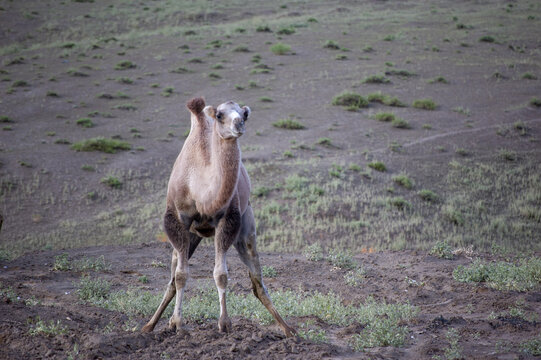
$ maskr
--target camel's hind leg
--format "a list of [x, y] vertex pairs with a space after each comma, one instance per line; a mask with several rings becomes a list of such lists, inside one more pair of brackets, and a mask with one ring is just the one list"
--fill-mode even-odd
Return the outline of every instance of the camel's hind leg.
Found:
[[296, 334], [296, 331], [286, 323], [275, 308], [272, 302], [265, 286], [263, 282], [259, 257], [256, 247], [256, 239], [255, 222], [253, 212], [249, 205], [242, 218], [242, 222], [241, 231], [237, 240], [234, 244], [243, 262], [249, 269], [249, 274], [252, 284], [253, 293], [267, 309], [275, 319], [283, 330], [286, 336], [290, 337]]
[[180, 330], [181, 324], [181, 319], [182, 303], [184, 291], [188, 277], [188, 260], [195, 250], [201, 239], [200, 237], [192, 234], [188, 231], [189, 226], [179, 220], [174, 211], [168, 209], [164, 217], [164, 227], [168, 237], [174, 249], [172, 258], [171, 269], [171, 279], [168, 285], [161, 303], [150, 321], [143, 327], [142, 331], [147, 332], [152, 331], [160, 318], [163, 312], [172, 299], [176, 295], [175, 305], [173, 314], [169, 322], [169, 326]]
[[162, 300], [158, 308], [155, 313], [150, 320], [142, 329], [143, 332], [151, 332], [161, 317], [164, 311], [170, 302], [176, 294], [175, 277], [175, 271], [177, 266], [178, 258], [178, 253], [174, 248], [172, 253], [171, 270], [171, 278], [168, 284]]

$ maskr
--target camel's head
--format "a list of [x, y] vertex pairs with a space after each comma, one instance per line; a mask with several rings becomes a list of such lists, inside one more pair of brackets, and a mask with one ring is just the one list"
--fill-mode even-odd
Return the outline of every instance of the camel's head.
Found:
[[252, 110], [247, 106], [240, 107], [237, 103], [230, 101], [220, 105], [216, 108], [209, 106], [205, 107], [204, 111], [206, 115], [214, 119], [220, 136], [221, 138], [226, 140], [235, 139], [241, 136], [245, 131], [245, 124]]

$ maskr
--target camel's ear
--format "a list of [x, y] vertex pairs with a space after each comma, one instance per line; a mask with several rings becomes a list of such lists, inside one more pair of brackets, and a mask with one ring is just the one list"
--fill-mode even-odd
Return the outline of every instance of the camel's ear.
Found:
[[250, 114], [251, 114], [251, 110], [250, 107], [246, 106], [243, 106], [242, 108], [244, 111], [244, 115], [243, 115], [245, 122], [248, 119]]
[[211, 118], [216, 119], [216, 108], [213, 108], [215, 107], [209, 105], [204, 108], [203, 111], [205, 114], [206, 115]]

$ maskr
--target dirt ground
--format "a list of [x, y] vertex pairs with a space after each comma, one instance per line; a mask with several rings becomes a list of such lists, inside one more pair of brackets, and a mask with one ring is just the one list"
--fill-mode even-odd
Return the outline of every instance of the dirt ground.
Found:
[[[541, 22], [541, 5], [536, 0], [437, 1], [401, 1], [359, 0], [268, 2], [256, 0], [221, 1], [207, 0], [181, 1], [0, 0], [0, 213], [4, 218], [0, 234], [0, 358], [280, 358], [445, 359], [449, 329], [457, 329], [461, 356], [468, 359], [527, 359], [519, 344], [540, 334], [541, 293], [500, 291], [453, 281], [452, 270], [479, 257], [489, 260], [541, 254]], [[74, 290], [82, 272], [50, 270], [57, 256], [66, 252], [71, 260], [103, 255], [111, 268], [95, 274], [114, 283], [114, 290], [135, 287], [161, 294], [170, 270], [152, 265], [153, 260], [168, 264], [169, 254], [161, 224], [169, 172], [190, 127], [185, 102], [198, 95], [215, 105], [231, 100], [250, 106], [253, 112], [241, 141], [243, 160], [252, 179], [252, 197], [263, 264], [277, 269], [277, 277], [266, 279], [270, 289], [339, 294], [345, 304], [361, 304], [368, 298], [418, 306], [419, 314], [407, 323], [409, 338], [404, 346], [352, 350], [350, 339], [364, 329], [358, 323], [345, 328], [317, 319], [288, 318], [296, 326], [309, 321], [325, 331], [327, 342], [284, 338], [277, 327], [238, 317], [233, 319], [234, 333], [220, 334], [214, 321], [186, 323], [186, 333], [176, 334], [165, 329], [165, 318], [151, 335], [134, 331], [147, 321], [79, 302]], [[344, 282], [345, 270], [335, 269], [327, 261], [309, 262], [300, 252], [316, 242], [325, 250], [349, 250], [368, 273], [361, 286], [351, 287]], [[398, 107], [376, 101], [354, 110], [332, 105], [332, 98], [344, 91], [393, 96], [406, 106]], [[191, 288], [202, 279], [212, 280], [213, 250], [206, 242], [191, 260]], [[75, 151], [73, 144], [95, 137], [127, 141], [131, 150], [113, 153]], [[246, 273], [233, 251], [229, 257], [232, 290], [251, 296]], [[68, 333], [51, 337], [28, 334], [36, 319], [62, 321]], [[443, 239], [455, 249], [471, 249], [449, 261], [428, 255], [428, 249]], [[289, 177], [298, 175], [307, 179], [319, 195], [296, 194], [286, 188]], [[373, 118], [379, 112], [391, 112], [408, 123], [405, 129]], [[279, 119], [295, 119], [306, 127], [302, 130], [288, 130], [272, 125]], [[428, 98], [436, 103], [434, 111], [416, 108], [413, 101]], [[273, 53], [269, 47], [281, 42], [291, 47], [283, 56]], [[395, 178], [404, 174], [413, 181], [411, 188], [398, 184]], [[383, 161], [385, 172], [371, 170], [370, 161]], [[422, 190], [432, 190], [433, 202], [420, 197]], [[509, 315], [514, 308], [532, 316]], [[374, 74], [385, 78], [380, 81], [365, 81]], [[146, 286], [137, 279], [147, 276]]]
[[[186, 324], [184, 333], [180, 334], [167, 330], [166, 319], [162, 319], [153, 333], [147, 334], [124, 329], [127, 316], [82, 303], [76, 298], [76, 284], [82, 274], [76, 271], [52, 271], [52, 265], [61, 251], [28, 255], [3, 264], [0, 275], [4, 288], [10, 286], [18, 297], [14, 302], [3, 296], [0, 303], [0, 339], [3, 345], [0, 350], [0, 357], [5, 359], [34, 358], [67, 358], [77, 343], [78, 358], [110, 358], [143, 359], [170, 358], [203, 359], [270, 358], [275, 359], [294, 358], [429, 359], [443, 355], [450, 343], [444, 337], [449, 328], [458, 330], [462, 357], [469, 359], [526, 359], [530, 357], [512, 345], [537, 335], [541, 329], [539, 321], [508, 315], [508, 309], [519, 304], [524, 311], [539, 319], [541, 304], [541, 293], [503, 292], [476, 285], [462, 284], [452, 279], [452, 271], [458, 265], [472, 262], [466, 255], [457, 256], [454, 260], [446, 260], [413, 251], [367, 253], [356, 256], [355, 260], [366, 269], [366, 281], [359, 287], [347, 286], [343, 280], [345, 270], [334, 268], [327, 262], [309, 262], [303, 255], [262, 253], [262, 264], [274, 267], [279, 275], [266, 281], [270, 291], [286, 289], [339, 294], [346, 304], [361, 304], [371, 295], [375, 300], [396, 303], [408, 302], [420, 308], [417, 317], [407, 325], [410, 337], [404, 346], [375, 348], [355, 353], [349, 345], [352, 334], [359, 331], [359, 324], [343, 327], [327, 324], [324, 319], [312, 318], [328, 335], [327, 343], [317, 343], [309, 340], [285, 338], [276, 325], [264, 326], [245, 318], [233, 318], [233, 333], [220, 334], [215, 320]], [[68, 259], [103, 256], [111, 268], [96, 275], [113, 282], [115, 290], [135, 286], [160, 293], [167, 281], [169, 269], [152, 267], [153, 262], [167, 263], [170, 256], [169, 245], [157, 243], [123, 247], [99, 247], [68, 251]], [[197, 250], [190, 263], [191, 278], [187, 292], [188, 298], [197, 280], [212, 279], [213, 247], [205, 246]], [[246, 269], [233, 251], [228, 258], [230, 270], [230, 289], [251, 296]], [[28, 320], [38, 317], [45, 321], [60, 321], [69, 328], [66, 334], [50, 337], [43, 335], [33, 336], [28, 333]], [[149, 318], [137, 317], [132, 324], [140, 328]], [[25, 305], [25, 300], [33, 297], [40, 299], [40, 305]], [[307, 318], [289, 318], [289, 322], [296, 327]], [[141, 287], [137, 277], [148, 276], [149, 285]], [[109, 325], [108, 334], [104, 329]]]

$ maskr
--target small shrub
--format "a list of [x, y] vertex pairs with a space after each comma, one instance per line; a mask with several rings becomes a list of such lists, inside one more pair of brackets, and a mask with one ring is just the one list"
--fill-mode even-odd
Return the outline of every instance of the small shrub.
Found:
[[166, 97], [170, 97], [174, 92], [174, 88], [172, 87], [166, 87], [161, 93], [162, 96]]
[[68, 258], [68, 254], [67, 253], [63, 253], [63, 254], [56, 256], [55, 259], [52, 270], [55, 271], [68, 271], [72, 269], [72, 267]]
[[78, 142], [72, 145], [72, 149], [79, 151], [98, 151], [108, 153], [115, 153], [119, 150], [131, 150], [131, 145], [126, 142], [113, 139], [108, 139], [101, 137], [97, 137], [86, 140]]
[[70, 68], [72, 69], [68, 69], [67, 74], [74, 77], [86, 77], [90, 76], [88, 74], [76, 69]]
[[78, 125], [85, 128], [90, 128], [94, 126], [94, 124], [91, 120], [90, 118], [81, 118], [77, 120], [76, 123]]
[[387, 169], [384, 163], [380, 161], [373, 161], [375, 162], [370, 162], [366, 165], [369, 167], [377, 171], [381, 172], [385, 172]]
[[429, 202], [434, 202], [438, 201], [439, 197], [436, 193], [430, 190], [424, 189], [418, 192], [419, 197], [423, 200]]
[[537, 78], [534, 74], [527, 72], [528, 73], [524, 73], [521, 78], [523, 79], [532, 80], [537, 80]]
[[270, 46], [270, 51], [276, 55], [285, 55], [291, 52], [291, 46], [286, 44], [281, 43], [277, 43]]
[[332, 105], [341, 106], [346, 106], [352, 108], [357, 108], [355, 109], [367, 107], [369, 103], [366, 99], [359, 94], [351, 92], [345, 91], [340, 94], [334, 97], [332, 101]]
[[388, 106], [397, 107], [407, 107], [407, 105], [395, 97], [386, 97], [384, 101], [384, 104]]
[[492, 36], [486, 35], [479, 38], [480, 43], [481, 42], [493, 43], [495, 42], [495, 38]]
[[314, 244], [308, 246], [304, 249], [303, 254], [307, 259], [309, 261], [319, 261], [323, 259], [323, 250], [319, 244], [318, 243], [314, 243]]
[[240, 45], [233, 49], [234, 52], [250, 52], [249, 48], [247, 47], [249, 46], [244, 45]]
[[411, 127], [411, 126], [408, 121], [405, 120], [400, 118], [396, 118], [391, 121], [391, 125], [396, 128], [405, 129], [410, 129]]
[[396, 118], [396, 116], [392, 113], [382, 112], [374, 114], [374, 117], [376, 120], [384, 122], [391, 122], [395, 120]]
[[252, 191], [252, 194], [257, 197], [265, 197], [269, 194], [270, 190], [270, 189], [264, 186], [259, 186]]
[[110, 175], [101, 179], [100, 182], [107, 185], [112, 188], [121, 188], [122, 186], [122, 181], [117, 178], [117, 177]]
[[348, 270], [356, 268], [356, 265], [353, 259], [352, 254], [349, 250], [343, 251], [342, 250], [332, 249], [327, 256], [326, 260], [334, 266], [344, 270]]
[[383, 75], [372, 75], [367, 77], [361, 82], [368, 84], [385, 84], [390, 83], [390, 80]]
[[397, 208], [399, 210], [404, 210], [408, 209], [412, 207], [411, 203], [401, 197], [392, 197], [394, 198], [389, 198], [387, 202], [390, 206]]
[[93, 279], [88, 276], [83, 276], [77, 286], [78, 288], [76, 292], [80, 300], [86, 301], [97, 304], [102, 303], [109, 296], [111, 285], [108, 281], [100, 279]]
[[219, 73], [211, 72], [208, 76], [209, 78], [214, 79], [220, 79], [222, 78], [221, 75], [217, 74]]
[[335, 50], [339, 50], [340, 48], [340, 46], [335, 42], [331, 40], [327, 40], [323, 46], [323, 48], [331, 49]]
[[339, 54], [335, 56], [335, 59], [338, 60], [346, 60], [349, 58], [345, 55], [343, 54]]
[[347, 272], [344, 276], [345, 283], [350, 286], [357, 287], [364, 283], [366, 279], [366, 271], [361, 267], [354, 270], [351, 270]]
[[270, 32], [268, 33], [272, 32], [272, 31], [269, 26], [265, 25], [260, 25], [256, 27], [256, 32]]
[[265, 278], [273, 278], [277, 276], [278, 274], [275, 268], [271, 266], [263, 266], [261, 270], [262, 272], [262, 276]]
[[126, 103], [124, 104], [120, 104], [115, 106], [114, 108], [116, 109], [128, 111], [133, 111], [137, 110], [137, 107], [134, 105], [130, 103]]
[[295, 33], [295, 29], [292, 27], [284, 27], [286, 28], [282, 28], [277, 31], [277, 34], [282, 35], [290, 35]]
[[436, 108], [436, 104], [433, 100], [429, 99], [417, 99], [419, 100], [415, 100], [412, 105], [414, 108], [428, 110], [435, 110]]
[[12, 123], [14, 122], [12, 118], [11, 118], [7, 116], [4, 115], [0, 116], [0, 123]]
[[305, 126], [301, 123], [293, 119], [289, 118], [287, 119], [282, 119], [277, 121], [272, 124], [275, 127], [285, 129], [296, 130], [305, 129]]
[[12, 83], [12, 87], [28, 87], [30, 84], [27, 82], [23, 80], [17, 80]]
[[50, 336], [50, 337], [68, 333], [68, 328], [62, 324], [60, 320], [55, 321], [51, 320], [47, 323], [43, 321], [38, 317], [36, 323], [32, 324], [30, 329], [29, 334], [33, 336], [40, 335]]
[[399, 175], [392, 177], [393, 182], [407, 189], [412, 189], [413, 187], [413, 182], [407, 175], [401, 174], [403, 175]]
[[442, 240], [444, 241], [438, 241], [431, 249], [429, 253], [429, 254], [440, 258], [447, 259], [452, 259], [453, 257], [452, 249], [449, 245], [446, 240]]
[[470, 266], [465, 266], [459, 265], [453, 272], [453, 277], [456, 281], [463, 282], [484, 282], [488, 286], [495, 289], [500, 290], [528, 291], [538, 289], [541, 282], [541, 259], [536, 257], [521, 259], [518, 264], [500, 261], [501, 262], [488, 262], [478, 259], [474, 260]]
[[439, 76], [429, 80], [428, 82], [431, 84], [437, 83], [448, 84], [448, 82], [443, 76]]
[[178, 67], [169, 71], [172, 73], [181, 74], [188, 73], [189, 71], [189, 70], [183, 67]]
[[265, 96], [260, 98], [259, 97], [259, 101], [264, 102], [273, 102], [272, 98]]
[[53, 91], [47, 91], [46, 94], [47, 97], [59, 97], [58, 93], [57, 93]]
[[536, 338], [533, 338], [525, 341], [520, 344], [520, 347], [521, 351], [529, 354], [533, 356], [541, 356], [541, 335]]
[[124, 60], [116, 64], [115, 69], [116, 70], [125, 70], [129, 69], [136, 68], [136, 64], [128, 60]]
[[535, 98], [535, 97], [531, 99], [529, 103], [531, 106], [540, 107], [541, 107], [541, 99], [537, 98]]
[[389, 69], [385, 71], [385, 75], [391, 76], [395, 76], [404, 77], [404, 78], [416, 76], [416, 74], [408, 70], [402, 69]]
[[332, 141], [331, 139], [326, 137], [321, 137], [323, 138], [319, 138], [316, 142], [316, 144], [329, 147], [332, 146]]

